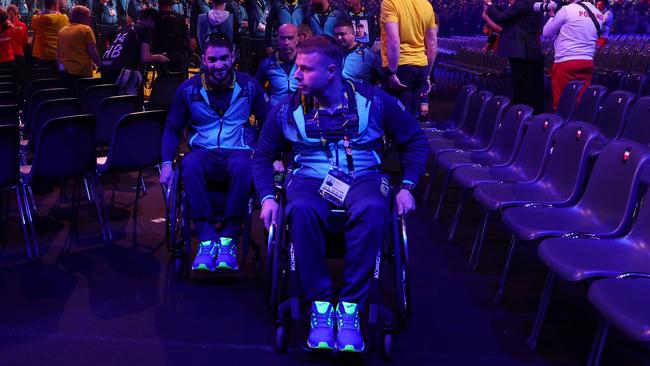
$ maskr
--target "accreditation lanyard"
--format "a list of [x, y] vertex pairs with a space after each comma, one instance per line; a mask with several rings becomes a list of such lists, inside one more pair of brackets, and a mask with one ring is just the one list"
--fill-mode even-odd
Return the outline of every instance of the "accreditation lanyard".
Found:
[[[354, 174], [354, 166], [352, 154], [352, 148], [350, 143], [349, 130], [348, 126], [349, 122], [348, 97], [347, 90], [344, 94], [345, 102], [342, 109], [345, 119], [342, 125], [344, 129], [343, 142], [348, 170], [352, 176]], [[317, 108], [313, 118], [319, 133], [319, 134], [323, 150], [332, 165], [335, 166], [334, 157], [329, 147], [328, 141], [324, 135], [320, 124], [319, 115], [319, 111]]]

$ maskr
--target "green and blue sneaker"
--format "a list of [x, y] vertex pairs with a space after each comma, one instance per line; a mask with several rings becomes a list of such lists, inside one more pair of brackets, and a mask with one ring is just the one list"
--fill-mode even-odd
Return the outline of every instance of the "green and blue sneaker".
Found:
[[220, 239], [220, 243], [217, 250], [216, 270], [229, 271], [238, 271], [237, 247], [237, 243], [232, 238], [222, 237]]
[[193, 262], [192, 266], [192, 270], [199, 271], [209, 271], [211, 272], [215, 270], [215, 261], [217, 254], [217, 243], [211, 239], [207, 241], [203, 241], [199, 243], [197, 254]]
[[360, 318], [357, 304], [348, 302], [341, 301], [336, 308], [336, 316], [338, 332], [336, 338], [336, 345], [339, 352], [363, 352], [365, 347], [362, 334], [360, 328]]
[[332, 304], [330, 302], [316, 301], [312, 303], [310, 319], [310, 330], [307, 342], [308, 347], [312, 349], [327, 350], [333, 350], [335, 347], [334, 324], [334, 312]]

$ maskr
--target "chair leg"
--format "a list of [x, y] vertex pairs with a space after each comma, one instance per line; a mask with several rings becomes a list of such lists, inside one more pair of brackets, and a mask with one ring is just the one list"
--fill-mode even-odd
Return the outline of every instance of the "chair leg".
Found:
[[108, 209], [104, 201], [104, 192], [98, 175], [94, 175], [91, 179], [95, 190], [95, 198], [97, 202], [96, 204], [100, 206], [103, 214], [105, 227], [107, 236], [107, 244], [112, 242], [113, 240], [112, 232], [110, 222], [110, 217]]
[[480, 257], [484, 243], [485, 236], [489, 224], [489, 220], [492, 212], [493, 211], [489, 209], [485, 209], [485, 212], [479, 227], [479, 231], [477, 233], [469, 260], [468, 265], [473, 271], [476, 271], [479, 263]]
[[31, 245], [30, 235], [29, 235], [27, 226], [28, 224], [26, 219], [26, 215], [23, 201], [21, 197], [22, 196], [21, 191], [21, 186], [17, 185], [15, 189], [16, 191], [16, 199], [21, 221], [21, 225], [25, 239], [26, 249], [27, 255], [30, 260], [33, 259], [32, 251], [30, 247]]
[[466, 200], [468, 194], [470, 190], [468, 189], [463, 189], [457, 207], [450, 229], [448, 240], [452, 244], [455, 236], [455, 235], [461, 216], [463, 207]]
[[433, 167], [429, 173], [429, 177], [428, 179], [426, 188], [422, 199], [422, 203], [425, 204], [428, 202], [429, 197], [431, 189], [433, 185], [433, 181], [435, 180], [435, 176], [437, 171], [437, 162], [434, 162], [434, 166]]
[[93, 197], [90, 187], [89, 189], [89, 184], [87, 178], [84, 178], [83, 181], [85, 189], [86, 195], [88, 201], [91, 202], [93, 201]]
[[441, 210], [444, 202], [445, 196], [445, 195], [449, 182], [452, 172], [451, 170], [448, 170], [446, 175], [445, 176], [441, 190], [438, 203], [437, 206], [434, 216], [434, 221], [438, 221], [439, 219]]
[[[37, 207], [36, 206], [32, 188], [31, 184], [27, 186], [27, 191], [31, 200], [31, 209], [35, 212], [37, 211]], [[28, 200], [26, 200], [26, 205], [30, 205], [30, 201]]]
[[102, 233], [103, 242], [107, 244], [108, 238], [102, 210], [95, 185], [94, 179], [91, 177], [89, 181], [85, 180], [86, 185], [87, 189], [89, 188], [92, 193], [91, 195], [95, 204], [97, 210], [98, 220], [99, 221]]
[[147, 193], [147, 187], [143, 176], [142, 171], [139, 172], [140, 182], [143, 195]]
[[[33, 250], [32, 254], [34, 258], [40, 257], [39, 248], [38, 244], [34, 225], [27, 193], [28, 188], [32, 188], [28, 185], [26, 185], [21, 181], [24, 206], [24, 207], [29, 228], [31, 233]], [[36, 211], [33, 212], [36, 213]]]
[[535, 350], [537, 348], [537, 344], [540, 333], [549, 304], [550, 299], [556, 282], [556, 274], [549, 268], [543, 292], [538, 307], [534, 325], [531, 334], [527, 340], [527, 344], [531, 350]]
[[587, 362], [587, 366], [597, 366], [599, 365], [603, 350], [611, 325], [607, 320], [601, 317], [598, 325], [597, 332], [594, 339], [591, 350], [589, 358]]
[[513, 234], [511, 238], [510, 244], [503, 271], [502, 276], [500, 282], [499, 288], [495, 297], [494, 301], [497, 305], [501, 303], [508, 276], [518, 240], [519, 240], [517, 235]]

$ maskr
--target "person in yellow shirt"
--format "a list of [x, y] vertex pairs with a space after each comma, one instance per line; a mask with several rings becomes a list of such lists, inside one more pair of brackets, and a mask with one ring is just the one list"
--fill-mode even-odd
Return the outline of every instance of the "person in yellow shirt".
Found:
[[382, 65], [386, 74], [385, 83], [386, 89], [400, 100], [406, 109], [414, 116], [419, 109], [420, 94], [429, 92], [431, 86], [429, 77], [435, 58], [437, 43], [437, 26], [432, 5], [426, 0], [382, 0], [380, 18], [381, 24], [381, 45]]
[[70, 16], [70, 24], [61, 29], [58, 35], [58, 39], [57, 58], [62, 77], [67, 87], [72, 87], [75, 81], [78, 79], [92, 76], [94, 65], [99, 65], [101, 61], [96, 48], [96, 40], [92, 29], [90, 28], [91, 16], [90, 10], [87, 7], [78, 5], [73, 7]]
[[43, 64], [49, 67], [54, 71], [56, 67], [58, 36], [59, 31], [69, 23], [67, 15], [59, 13], [58, 0], [45, 0], [44, 3], [45, 10], [38, 15], [34, 15], [32, 19], [32, 27], [34, 34], [33, 51], [32, 53], [35, 63]]

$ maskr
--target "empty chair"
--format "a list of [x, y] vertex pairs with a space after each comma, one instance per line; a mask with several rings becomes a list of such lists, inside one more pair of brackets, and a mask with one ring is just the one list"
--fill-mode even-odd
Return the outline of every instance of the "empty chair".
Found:
[[616, 140], [607, 145], [598, 157], [582, 197], [575, 205], [566, 207], [518, 207], [506, 209], [502, 216], [504, 223], [513, 234], [496, 300], [501, 298], [515, 249], [519, 240], [532, 241], [540, 238], [571, 235], [619, 236], [623, 234], [629, 222], [634, 209], [640, 183], [641, 171], [650, 158], [650, 148], [629, 140]]
[[17, 79], [15, 75], [0, 75], [0, 83], [9, 82], [17, 82]]
[[56, 99], [69, 98], [69, 89], [65, 88], [49, 88], [47, 89], [41, 89], [34, 92], [32, 96], [28, 99], [24, 105], [22, 119], [23, 124], [25, 124], [28, 129], [32, 127], [32, 120], [36, 110], [42, 102], [49, 100]]
[[460, 219], [461, 212], [469, 190], [484, 182], [531, 182], [539, 179], [548, 156], [552, 145], [552, 137], [557, 129], [562, 125], [563, 121], [560, 116], [549, 114], [543, 114], [535, 117], [526, 124], [526, 131], [520, 148], [514, 160], [507, 165], [486, 167], [462, 166], [456, 169], [451, 177], [461, 186], [462, 192], [450, 230], [449, 239], [453, 240], [456, 228]]
[[650, 54], [646, 52], [637, 52], [634, 56], [630, 68], [630, 74], [645, 74], [647, 70], [648, 65], [650, 58]]
[[438, 130], [452, 130], [457, 128], [462, 124], [468, 113], [469, 103], [471, 96], [477, 92], [477, 86], [469, 84], [471, 85], [466, 85], [458, 91], [452, 111], [448, 121], [435, 123], [434, 128]]
[[637, 341], [646, 342], [650, 341], [650, 301], [650, 276], [641, 274], [634, 274], [614, 279], [605, 279], [595, 282], [590, 288], [588, 294], [589, 300], [601, 314], [602, 319], [599, 324], [587, 365], [599, 365], [600, 360], [607, 336], [612, 325], [629, 337]]
[[[76, 98], [62, 98], [58, 99], [48, 100], [41, 103], [36, 110], [36, 111], [32, 120], [32, 126], [29, 140], [24, 142], [29, 152], [33, 152], [38, 143], [40, 131], [47, 121], [56, 118], [79, 114], [79, 100]], [[94, 121], [93, 123], [93, 131], [94, 129]]]
[[164, 74], [158, 75], [152, 84], [151, 93], [145, 106], [147, 110], [168, 110], [171, 106], [175, 92], [178, 87], [182, 82], [182, 77], [181, 73], [171, 72]]
[[[20, 183], [19, 136], [19, 128], [16, 123], [15, 125], [0, 125], [0, 161], [3, 161], [0, 165], [0, 194], [7, 196], [11, 191], [15, 192], [17, 205], [20, 217], [20, 223], [25, 237], [26, 251], [29, 258], [38, 255], [38, 248], [32, 247], [29, 232], [27, 227], [28, 223], [27, 217], [27, 213], [30, 208], [25, 206], [26, 196]], [[7, 218], [9, 212], [5, 212], [1, 217]]]
[[15, 82], [0, 82], [0, 92], [13, 92], [14, 94], [17, 93], [18, 87], [17, 83]]
[[615, 91], [606, 98], [603, 108], [597, 119], [595, 124], [598, 128], [601, 136], [601, 141], [593, 145], [592, 149], [596, 151], [601, 151], [605, 144], [612, 140], [619, 138], [624, 131], [627, 112], [635, 97], [632, 93], [625, 91]]
[[601, 105], [602, 105], [606, 95], [607, 89], [606, 87], [599, 85], [590, 85], [583, 94], [572, 118], [573, 121], [580, 121], [590, 123], [595, 123], [599, 113]]
[[16, 92], [12, 91], [2, 91], [4, 92], [0, 92], [0, 105], [10, 105], [17, 104], [17, 100], [18, 101]]
[[638, 142], [642, 144], [650, 144], [650, 96], [646, 96], [638, 99], [632, 106], [627, 116], [627, 121], [625, 125], [625, 129], [622, 136], [624, 139]]
[[97, 85], [105, 84], [107, 82], [101, 78], [87, 77], [89, 78], [83, 78], [76, 80], [71, 89], [71, 97], [76, 98], [80, 98], [88, 87], [92, 86]]
[[[72, 179], [76, 182], [72, 192], [73, 212], [75, 219], [79, 209], [82, 187], [81, 180], [85, 178], [93, 178], [88, 180], [88, 187], [94, 197], [103, 236], [106, 242], [106, 235], [104, 227], [101, 206], [101, 196], [95, 193], [96, 184], [95, 173], [96, 160], [95, 155], [95, 128], [94, 115], [76, 115], [51, 119], [46, 122], [40, 130], [32, 164], [21, 167], [21, 179], [25, 189], [37, 181], [44, 182], [61, 182]], [[72, 229], [76, 231], [76, 220], [72, 220]], [[32, 238], [36, 247], [36, 238]]]
[[641, 96], [647, 80], [645, 74], [631, 74], [624, 77], [621, 82], [621, 89], [631, 92], [637, 97]]
[[[137, 204], [142, 186], [142, 170], [159, 165], [162, 161], [161, 152], [162, 137], [166, 115], [166, 111], [147, 111], [143, 112], [137, 112], [125, 115], [118, 123], [113, 132], [107, 157], [97, 158], [97, 171], [100, 175], [110, 172], [139, 172], [137, 183], [135, 208]], [[108, 241], [112, 240], [108, 214], [105, 214]]]
[[559, 103], [555, 114], [559, 115], [565, 122], [571, 120], [576, 108], [581, 90], [583, 89], [583, 82], [576, 80], [567, 83], [560, 97]]
[[455, 129], [449, 131], [432, 129], [425, 129], [425, 134], [428, 140], [437, 139], [456, 139], [465, 138], [472, 135], [478, 122], [480, 119], [487, 101], [492, 98], [493, 94], [488, 91], [481, 91], [471, 95], [467, 115], [462, 124]]
[[80, 98], [80, 113], [86, 114], [90, 114], [95, 115], [99, 106], [104, 99], [113, 96], [117, 95], [118, 89], [117, 85], [113, 84], [101, 84], [87, 87], [83, 93]]
[[474, 197], [484, 208], [484, 215], [475, 239], [469, 263], [472, 269], [476, 269], [478, 265], [490, 216], [494, 211], [503, 209], [507, 207], [520, 206], [533, 204], [542, 205], [564, 206], [576, 202], [582, 193], [583, 183], [587, 175], [589, 158], [588, 147], [598, 136], [598, 129], [592, 125], [582, 122], [571, 122], [559, 130], [554, 138], [554, 147], [542, 176], [539, 180], [528, 183], [501, 183], [491, 182], [478, 184], [474, 190]]
[[122, 95], [120, 96], [114, 96], [106, 98], [101, 102], [97, 110], [96, 119], [96, 141], [99, 146], [107, 146], [110, 144], [115, 128], [124, 115], [138, 111], [139, 97], [134, 95]]
[[33, 80], [26, 88], [25, 98], [27, 102], [31, 99], [35, 92], [44, 89], [61, 88], [65, 88], [65, 85], [61, 79], [55, 78], [46, 78], [44, 79]]
[[14, 104], [15, 105], [0, 105], [0, 125], [19, 125], [19, 110], [18, 106]]

